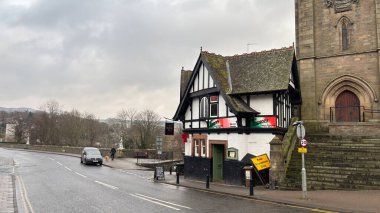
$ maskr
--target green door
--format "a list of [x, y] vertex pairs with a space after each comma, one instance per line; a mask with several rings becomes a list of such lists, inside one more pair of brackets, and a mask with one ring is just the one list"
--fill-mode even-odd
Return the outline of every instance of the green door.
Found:
[[223, 160], [224, 160], [223, 156], [224, 150], [224, 146], [222, 145], [212, 145], [213, 167], [213, 181], [223, 180]]

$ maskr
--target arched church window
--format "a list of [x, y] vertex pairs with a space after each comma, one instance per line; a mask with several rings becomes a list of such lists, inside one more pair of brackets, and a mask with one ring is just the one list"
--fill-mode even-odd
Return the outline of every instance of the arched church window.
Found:
[[342, 38], [342, 50], [347, 50], [349, 46], [349, 36], [347, 22], [344, 20], [343, 19], [342, 26], [342, 34], [341, 32]]

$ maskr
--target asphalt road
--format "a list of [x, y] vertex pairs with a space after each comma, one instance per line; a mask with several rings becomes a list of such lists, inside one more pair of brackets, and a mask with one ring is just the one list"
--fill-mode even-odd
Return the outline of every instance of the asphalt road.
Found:
[[16, 177], [17, 205], [19, 212], [110, 212], [114, 213], [119, 212], [236, 212], [309, 212], [309, 210], [295, 207], [263, 202], [211, 193], [158, 183], [152, 181], [153, 172], [140, 170], [119, 170], [101, 166], [90, 166], [82, 165], [79, 158], [67, 156], [23, 151], [0, 149], [0, 156], [4, 158], [13, 159], [15, 163], [14, 173]]

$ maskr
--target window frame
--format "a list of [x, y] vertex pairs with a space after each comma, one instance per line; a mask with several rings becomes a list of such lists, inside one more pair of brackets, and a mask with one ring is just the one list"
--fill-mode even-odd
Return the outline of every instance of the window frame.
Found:
[[[209, 109], [210, 107], [209, 112], [210, 117], [218, 117], [219, 107], [219, 96], [217, 95], [211, 95], [210, 97], [209, 106], [210, 104]], [[216, 100], [212, 100], [211, 96], [212, 97], [216, 97]], [[214, 110], [216, 110], [214, 113], [213, 108], [213, 107], [217, 107]]]
[[203, 97], [200, 99], [199, 110], [199, 118], [208, 118], [209, 116], [209, 101], [207, 97]]
[[206, 141], [205, 139], [199, 139], [200, 143], [200, 147], [201, 151], [200, 149], [200, 154], [202, 157], [206, 157], [207, 150]]

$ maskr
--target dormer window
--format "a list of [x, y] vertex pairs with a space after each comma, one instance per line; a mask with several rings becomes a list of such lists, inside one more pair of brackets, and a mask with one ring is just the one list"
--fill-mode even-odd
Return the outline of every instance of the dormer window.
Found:
[[203, 97], [200, 102], [200, 118], [207, 118], [209, 114], [208, 112], [209, 102], [207, 97]]

